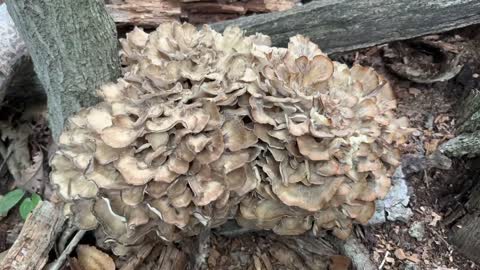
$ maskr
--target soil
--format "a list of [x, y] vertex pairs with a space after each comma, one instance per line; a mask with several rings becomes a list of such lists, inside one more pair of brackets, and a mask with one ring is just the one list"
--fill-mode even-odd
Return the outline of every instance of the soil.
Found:
[[[404, 154], [411, 157], [424, 157], [434, 153], [443, 142], [455, 136], [456, 107], [467, 91], [479, 84], [480, 60], [475, 51], [480, 51], [480, 30], [470, 27], [464, 29], [414, 40], [394, 43], [349, 53], [333, 55], [333, 59], [350, 64], [357, 63], [373, 67], [391, 82], [398, 101], [398, 115], [408, 117], [416, 131], [408, 143], [403, 146]], [[448, 232], [471, 186], [479, 171], [478, 160], [453, 160], [452, 168], [448, 170], [438, 168], [430, 164], [408, 174], [408, 182], [411, 193], [410, 207], [415, 215], [407, 222], [390, 222], [380, 225], [362, 227], [358, 235], [370, 252], [372, 261], [381, 269], [426, 269], [449, 270], [480, 269], [480, 266], [470, 261], [457, 252], [448, 242]], [[254, 233], [230, 237], [213, 234], [210, 240], [210, 247], [205, 263], [208, 269], [314, 269], [306, 262], [304, 253], [269, 233]], [[423, 43], [435, 43], [447, 55], [458, 55], [463, 68], [454, 78], [444, 82], [417, 83], [415, 78], [408, 77], [397, 64], [408, 65], [432, 74], [432, 79], [438, 70], [452, 69], [444, 58], [435, 56], [440, 52], [413, 44]], [[8, 249], [17, 234], [22, 221], [17, 214], [11, 214], [4, 218], [0, 218], [0, 252]], [[349, 262], [345, 257], [311, 255], [332, 269], [347, 269]], [[415, 239], [409, 231], [414, 224], [423, 226], [425, 230], [423, 238]], [[8, 177], [2, 177], [0, 181], [0, 186], [6, 186]], [[119, 264], [125, 263], [124, 258], [115, 258]], [[12, 213], [19, 211], [13, 208]]]

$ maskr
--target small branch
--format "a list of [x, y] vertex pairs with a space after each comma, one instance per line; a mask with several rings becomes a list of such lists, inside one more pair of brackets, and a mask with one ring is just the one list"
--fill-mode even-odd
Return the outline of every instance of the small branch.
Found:
[[65, 220], [60, 205], [55, 205], [47, 201], [42, 201], [27, 219], [17, 239], [2, 262], [0, 270], [23, 270], [42, 269], [45, 265], [48, 259], [48, 255], [53, 245], [63, 226]]
[[79, 230], [66, 248], [53, 264], [50, 266], [49, 270], [59, 270], [63, 265], [68, 256], [75, 248], [83, 237], [86, 232], [86, 230]]
[[71, 223], [71, 219], [69, 219], [68, 225], [64, 231], [63, 232], [59, 240], [57, 245], [58, 251], [58, 253], [62, 253], [67, 245], [67, 243], [70, 238], [78, 229], [74, 226]]

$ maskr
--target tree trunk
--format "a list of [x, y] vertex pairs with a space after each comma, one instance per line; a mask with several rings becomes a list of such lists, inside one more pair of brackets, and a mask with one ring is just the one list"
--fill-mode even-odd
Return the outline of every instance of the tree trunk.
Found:
[[288, 43], [288, 38], [299, 33], [308, 36], [326, 52], [335, 52], [359, 49], [396, 40], [407, 39], [432, 33], [449, 30], [480, 22], [480, 1], [474, 0], [440, 0], [436, 1], [424, 0], [358, 0], [354, 1], [348, 0], [318, 0], [284, 12], [256, 15], [219, 23], [213, 24], [213, 29], [222, 30], [229, 25], [238, 25], [250, 34], [261, 33], [270, 35], [274, 44], [284, 46]]
[[[459, 82], [464, 85], [464, 90], [466, 94], [463, 98], [458, 107], [457, 127], [458, 136], [443, 144], [440, 148], [445, 154], [454, 157], [463, 157], [472, 158], [480, 156], [480, 91], [478, 90], [480, 85], [472, 76], [471, 72], [465, 72], [465, 76], [458, 75], [467, 79], [458, 78]], [[449, 236], [451, 243], [455, 245], [459, 251], [469, 258], [477, 263], [480, 263], [480, 185], [479, 179], [474, 179], [474, 187], [467, 190], [472, 190], [466, 203], [454, 211], [451, 216], [447, 217], [447, 223], [452, 229]], [[478, 163], [478, 159], [472, 161], [473, 164]], [[472, 61], [479, 61], [479, 59], [472, 59]], [[469, 70], [468, 63], [465, 69]]]
[[102, 2], [95, 0], [53, 0], [49, 1], [33, 0], [7, 0], [8, 10], [21, 36], [25, 42], [34, 64], [35, 70], [42, 84], [47, 91], [50, 128], [55, 139], [59, 138], [65, 119], [83, 107], [92, 105], [98, 102], [94, 92], [98, 87], [106, 82], [115, 80], [120, 74], [120, 69], [115, 24], [106, 11]]
[[454, 225], [450, 237], [450, 241], [457, 247], [459, 251], [472, 260], [480, 264], [480, 191], [480, 183], [478, 183], [471, 194], [468, 201], [465, 205], [466, 214]]
[[5, 5], [0, 4], [0, 76], [0, 104], [1, 104], [6, 94], [8, 88], [13, 80], [14, 75], [24, 63], [28, 62], [29, 58], [25, 44], [20, 37], [14, 26], [14, 24], [8, 13]]

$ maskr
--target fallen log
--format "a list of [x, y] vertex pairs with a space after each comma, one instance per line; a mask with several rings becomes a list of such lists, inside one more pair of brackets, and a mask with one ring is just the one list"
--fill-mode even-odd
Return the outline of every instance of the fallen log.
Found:
[[214, 0], [202, 1], [189, 1], [183, 0], [179, 1], [161, 0], [156, 1], [146, 0], [105, 0], [106, 8], [116, 23], [120, 25], [133, 25], [142, 26], [148, 28], [154, 28], [164, 22], [174, 20], [183, 20], [195, 24], [202, 24], [216, 22], [236, 18], [249, 13], [263, 13], [279, 11], [283, 11], [294, 7], [300, 0], [269, 0], [223, 1]]
[[480, 2], [475, 0], [439, 1], [420, 0], [416, 1], [404, 0], [316, 0], [302, 6], [282, 12], [250, 16], [228, 21], [212, 24], [213, 28], [220, 31], [231, 25], [238, 25], [249, 34], [253, 34], [257, 32], [269, 35], [275, 45], [284, 46], [288, 43], [288, 38], [299, 33], [309, 37], [328, 53], [348, 51], [372, 46], [397, 40], [403, 40], [428, 34], [450, 30], [473, 24], [480, 23]]
[[55, 242], [56, 238], [60, 232], [64, 223], [64, 217], [60, 207], [47, 201], [42, 201], [27, 219], [17, 239], [13, 245], [9, 250], [0, 267], [0, 270], [33, 270], [42, 269], [47, 262], [49, 253]]

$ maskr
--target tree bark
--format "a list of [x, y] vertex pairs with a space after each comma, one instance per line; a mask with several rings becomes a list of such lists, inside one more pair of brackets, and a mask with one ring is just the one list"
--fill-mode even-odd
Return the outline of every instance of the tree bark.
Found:
[[64, 216], [59, 205], [56, 206], [46, 200], [39, 204], [27, 219], [17, 239], [3, 260], [0, 270], [38, 270], [43, 268], [47, 262], [49, 252], [55, 242], [56, 237], [61, 230], [64, 222]]
[[257, 32], [270, 35], [275, 45], [285, 46], [288, 42], [289, 37], [298, 34], [306, 35], [319, 45], [327, 53], [352, 50], [372, 46], [396, 40], [402, 40], [437, 32], [445, 31], [480, 22], [480, 2], [475, 0], [441, 0], [437, 1], [423, 0], [412, 1], [408, 0], [317, 0], [301, 6], [284, 12], [256, 15], [214, 24], [211, 26], [217, 30], [222, 30], [231, 25], [238, 25], [249, 34], [253, 34]]
[[96, 0], [54, 0], [50, 1], [32, 0], [7, 0], [8, 10], [21, 36], [25, 42], [34, 64], [35, 70], [42, 84], [47, 91], [50, 127], [54, 138], [58, 138], [63, 129], [64, 121], [71, 115], [83, 107], [92, 105], [98, 102], [94, 92], [98, 87], [106, 82], [115, 80], [120, 74], [120, 69], [115, 24], [106, 11], [103, 4]]
[[470, 196], [468, 202], [464, 205], [466, 214], [452, 227], [452, 231], [450, 235], [450, 241], [456, 246], [459, 251], [472, 260], [480, 264], [480, 191], [480, 184], [477, 184]]
[[6, 6], [0, 3], [0, 76], [0, 104], [1, 104], [6, 94], [8, 88], [12, 81], [15, 74], [23, 64], [29, 61], [29, 58], [25, 44], [19, 35], [10, 16], [9, 15]]

